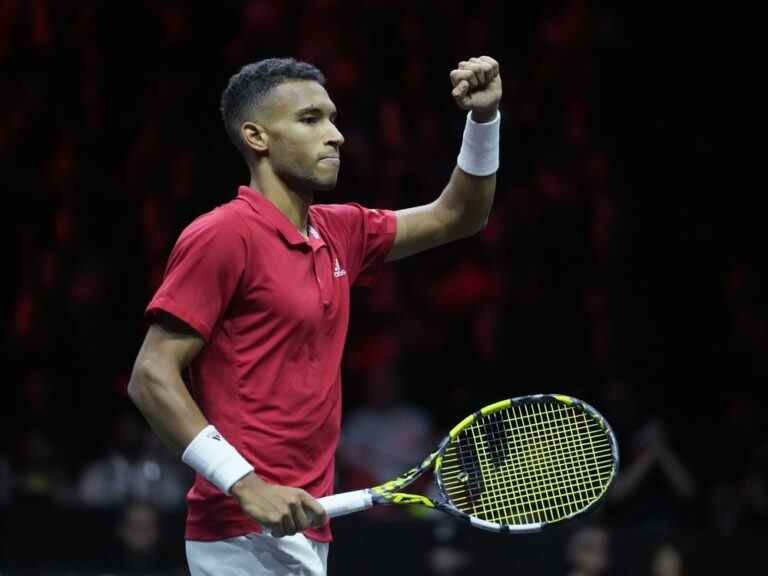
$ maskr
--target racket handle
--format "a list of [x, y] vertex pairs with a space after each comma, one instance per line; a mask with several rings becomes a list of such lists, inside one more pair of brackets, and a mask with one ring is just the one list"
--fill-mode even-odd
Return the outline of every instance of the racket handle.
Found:
[[346, 492], [324, 497], [318, 499], [318, 501], [325, 509], [330, 519], [360, 511], [373, 507], [373, 503], [370, 491], [366, 489], [354, 491]]
[[[373, 506], [372, 498], [369, 490], [365, 489], [362, 490], [352, 491], [319, 498], [318, 501], [326, 511], [329, 518], [333, 518], [349, 514], [367, 509]], [[262, 534], [268, 536], [272, 536], [270, 528], [262, 527]]]

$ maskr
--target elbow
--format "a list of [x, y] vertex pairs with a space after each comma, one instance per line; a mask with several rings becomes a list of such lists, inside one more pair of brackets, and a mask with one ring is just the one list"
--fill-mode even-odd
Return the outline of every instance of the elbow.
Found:
[[151, 394], [152, 382], [157, 380], [155, 376], [156, 368], [152, 366], [152, 362], [139, 358], [135, 364], [128, 384], [127, 391], [129, 397], [134, 404], [140, 409], [147, 403]]
[[486, 214], [482, 219], [477, 222], [475, 227], [474, 234], [476, 234], [483, 231], [487, 226], [489, 222], [489, 214]]
[[127, 389], [127, 393], [132, 402], [136, 405], [139, 406], [141, 398], [143, 394], [144, 380], [144, 376], [141, 372], [141, 368], [137, 363], [134, 367], [130, 377]]
[[489, 205], [466, 212], [463, 217], [459, 219], [459, 227], [464, 237], [471, 236], [477, 234], [485, 229], [489, 222], [491, 211], [491, 206]]
[[481, 218], [478, 218], [461, 223], [457, 228], [457, 233], [458, 238], [465, 238], [473, 236], [479, 233], [485, 229], [488, 223], [488, 217], [487, 215]]

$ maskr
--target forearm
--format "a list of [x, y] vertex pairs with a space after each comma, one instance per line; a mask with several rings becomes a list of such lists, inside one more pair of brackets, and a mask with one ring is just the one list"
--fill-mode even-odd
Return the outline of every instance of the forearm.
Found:
[[165, 444], [180, 455], [195, 437], [208, 423], [201, 411], [189, 393], [179, 371], [168, 365], [145, 363], [134, 368], [128, 390], [130, 397]]
[[438, 200], [438, 204], [452, 216], [456, 226], [467, 233], [473, 233], [483, 228], [487, 222], [493, 202], [496, 186], [496, 169], [498, 165], [498, 134], [499, 128], [498, 107], [494, 106], [484, 111], [473, 110], [467, 122], [459, 158], [448, 184]]
[[496, 185], [496, 177], [495, 173], [489, 176], [473, 176], [456, 167], [453, 172], [448, 184], [444, 189], [437, 201], [441, 208], [447, 213], [451, 214], [451, 220], [461, 236], [470, 235], [479, 231], [486, 225], [492, 207]]

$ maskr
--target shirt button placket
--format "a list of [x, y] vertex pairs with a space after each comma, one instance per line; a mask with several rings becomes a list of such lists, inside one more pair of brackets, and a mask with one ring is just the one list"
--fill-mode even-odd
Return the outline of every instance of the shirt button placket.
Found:
[[324, 245], [319, 246], [315, 245], [313, 249], [314, 269], [322, 303], [327, 310], [331, 303], [331, 295], [330, 264], [328, 256], [328, 248]]

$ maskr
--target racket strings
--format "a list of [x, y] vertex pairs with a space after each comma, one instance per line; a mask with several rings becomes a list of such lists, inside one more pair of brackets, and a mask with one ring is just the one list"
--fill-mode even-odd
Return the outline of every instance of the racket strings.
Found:
[[[577, 422], [577, 427], [583, 441], [587, 440], [593, 450], [591, 456], [597, 465], [593, 467], [588, 466], [590, 458], [589, 449], [585, 449], [586, 444], [576, 445], [572, 442], [556, 442], [557, 438], [549, 431], [545, 431], [544, 438], [555, 451], [539, 462], [528, 462], [534, 465], [536, 473], [530, 483], [536, 487], [544, 490], [541, 496], [531, 501], [529, 496], [529, 512], [540, 512], [532, 515], [537, 521], [541, 519], [551, 521], [558, 519], [557, 506], [563, 507], [563, 496], [571, 508], [587, 504], [600, 494], [599, 486], [595, 486], [595, 481], [599, 482], [599, 472], [603, 470], [594, 450], [593, 434], [588, 432], [599, 432], [599, 430], [588, 431], [586, 415], [582, 414], [583, 422]], [[550, 412], [544, 411], [539, 420], [551, 422]], [[552, 482], [559, 471], [566, 482]], [[610, 470], [611, 462], [609, 457], [607, 470]], [[547, 506], [547, 500], [550, 504], [554, 501], [555, 506]], [[526, 406], [525, 411], [531, 411]], [[565, 509], [566, 515], [570, 511]]]
[[[490, 495], [494, 499], [482, 501], [478, 509], [478, 505], [474, 497], [475, 513], [482, 515], [483, 512], [490, 512], [490, 518], [497, 521], [503, 519], [504, 514], [499, 514], [500, 510], [489, 509], [489, 502], [498, 502], [499, 492], [508, 489], [508, 482], [499, 475], [495, 476], [491, 475], [490, 489], [486, 490], [486, 496]], [[541, 505], [531, 498], [531, 489], [524, 486], [524, 490], [518, 490], [519, 494], [517, 494], [518, 501], [523, 495], [527, 501], [523, 507], [523, 513], [527, 514], [532, 511], [531, 505], [536, 504]], [[541, 478], [534, 478], [532, 482], [534, 488], [542, 484]], [[508, 509], [504, 510], [508, 515], [515, 512], [514, 508], [515, 502], [511, 503], [512, 510]], [[521, 481], [520, 475], [518, 472], [516, 480]], [[546, 518], [552, 520], [551, 515], [547, 515]], [[480, 451], [482, 457], [482, 445], [480, 445]]]
[[[539, 450], [537, 455], [524, 454], [520, 461], [529, 465], [529, 477], [525, 475], [525, 467], [515, 471], [515, 480], [520, 483], [521, 489], [517, 489], [518, 502], [512, 500], [512, 505], [519, 503], [522, 496], [523, 511], [528, 519], [535, 521], [546, 520], [551, 521], [555, 518], [551, 507], [543, 506], [541, 501], [562, 495], [565, 489], [566, 501], [572, 504], [581, 504], [573, 496], [584, 498], [589, 496], [579, 484], [583, 479], [583, 474], [577, 474], [581, 469], [576, 468], [564, 476], [564, 481], [553, 482], [553, 474], [562, 463], [572, 467], [576, 461], [575, 456], [585, 451], [576, 449], [570, 445], [564, 446], [561, 442], [553, 445], [557, 448], [547, 456]], [[543, 438], [551, 443], [554, 435], [545, 433]], [[542, 421], [549, 419], [545, 413], [535, 420]], [[531, 409], [524, 407], [523, 411], [530, 415]], [[542, 492], [537, 499], [536, 495], [537, 491]], [[522, 439], [526, 440], [527, 434], [523, 434]], [[555, 503], [562, 506], [562, 501]], [[514, 443], [519, 444], [519, 439]]]
[[521, 524], [556, 521], [581, 511], [601, 496], [611, 478], [613, 467], [613, 450], [607, 435], [596, 420], [574, 407], [560, 404], [535, 403], [512, 406], [478, 419], [458, 435], [445, 452], [440, 473], [448, 497], [459, 509], [482, 519], [500, 524]]
[[461, 465], [461, 480], [465, 482], [467, 494], [466, 497], [469, 501], [474, 502], [481, 496], [484, 491], [484, 484], [483, 480], [484, 476], [480, 462], [475, 448], [475, 444], [471, 439], [466, 436], [462, 436], [456, 444]]
[[[542, 436], [555, 450], [548, 458], [538, 454], [538, 461], [525, 454], [522, 461], [528, 464], [535, 473], [526, 478], [520, 471], [516, 474], [518, 482], [522, 481], [522, 490], [518, 490], [518, 500], [523, 497], [523, 511], [528, 519], [552, 521], [558, 518], [555, 512], [558, 506], [564, 507], [563, 496], [566, 504], [570, 504], [570, 508], [579, 507], [596, 495], [593, 491], [585, 490], [583, 485], [584, 475], [577, 472], [583, 472], [585, 468], [569, 468], [561, 481], [553, 481], [553, 474], [564, 465], [571, 467], [578, 463], [577, 458], [584, 455], [584, 451], [568, 443], [564, 447], [562, 442], [552, 444], [552, 440], [557, 438], [551, 433]], [[538, 421], [552, 420], [547, 413], [536, 414]], [[555, 500], [555, 506], [546, 506], [546, 500]], [[531, 408], [523, 408], [523, 412], [530, 416]], [[519, 503], [513, 500], [512, 504]]]

